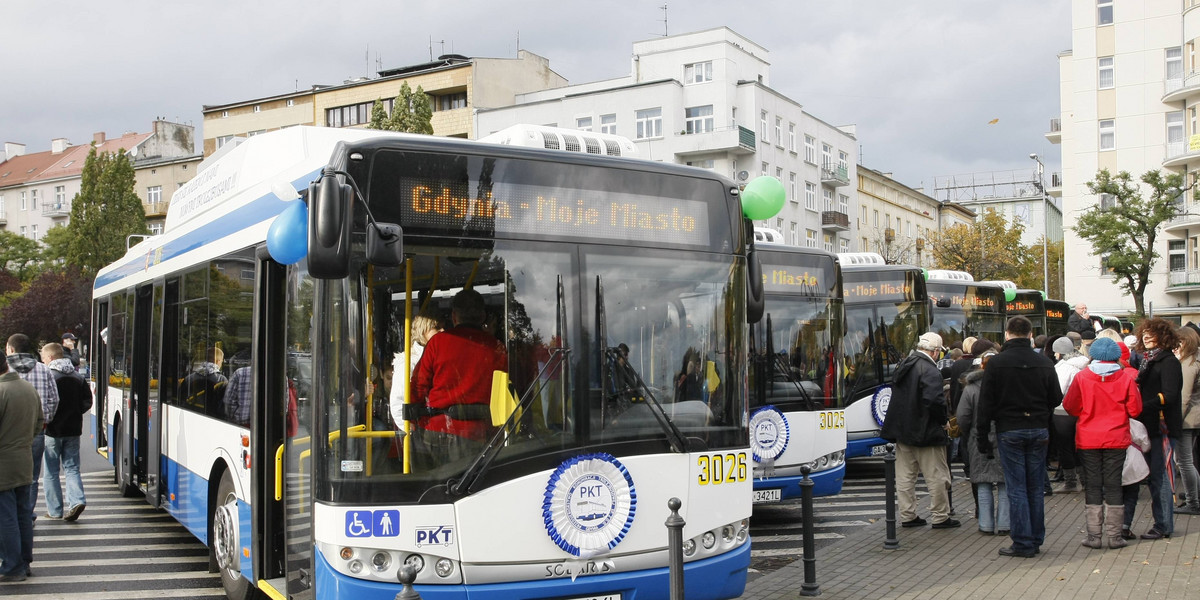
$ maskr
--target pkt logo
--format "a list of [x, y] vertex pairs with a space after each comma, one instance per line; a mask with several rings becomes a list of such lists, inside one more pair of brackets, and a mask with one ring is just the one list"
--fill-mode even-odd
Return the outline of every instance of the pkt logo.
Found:
[[424, 546], [433, 545], [449, 546], [454, 543], [453, 530], [452, 526], [420, 527], [416, 528], [416, 546], [420, 547]]

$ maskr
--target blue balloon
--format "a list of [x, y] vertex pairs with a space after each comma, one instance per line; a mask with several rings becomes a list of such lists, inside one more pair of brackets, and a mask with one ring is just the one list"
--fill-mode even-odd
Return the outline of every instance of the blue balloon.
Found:
[[302, 201], [293, 201], [291, 205], [275, 218], [268, 230], [266, 238], [267, 248], [270, 255], [275, 261], [285, 265], [291, 265], [306, 257], [308, 238], [307, 232], [308, 220], [308, 211], [307, 204]]

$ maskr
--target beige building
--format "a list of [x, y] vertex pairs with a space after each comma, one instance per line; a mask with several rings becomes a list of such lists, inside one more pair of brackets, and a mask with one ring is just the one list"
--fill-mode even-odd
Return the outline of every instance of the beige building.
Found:
[[63, 137], [52, 140], [50, 151], [26, 154], [24, 144], [5, 143], [5, 160], [0, 163], [0, 228], [38, 241], [50, 228], [66, 225], [69, 220], [72, 201], [81, 189], [83, 168], [92, 144], [101, 152], [117, 152], [123, 149], [132, 156], [135, 173], [135, 189], [146, 209], [148, 225], [152, 232], [161, 232], [167, 206], [175, 190], [194, 175], [201, 156], [194, 153], [194, 127], [156, 119], [149, 133], [128, 132], [111, 139], [103, 132], [96, 133], [90, 145], [75, 146]]
[[517, 94], [566, 86], [568, 81], [549, 68], [549, 60], [531, 52], [520, 50], [516, 58], [486, 58], [444, 55], [431, 62], [380, 71], [375, 79], [363, 78], [348, 80], [341, 85], [315, 86], [309, 90], [256, 99], [203, 107], [203, 154], [208, 156], [235, 137], [244, 137], [297, 125], [310, 125], [336, 127], [364, 127], [370, 120], [372, 107], [376, 100], [382, 100], [390, 113], [391, 104], [405, 81], [415, 91], [418, 86], [430, 97], [433, 113], [431, 124], [435, 135], [454, 137], [475, 138], [472, 111], [477, 108], [493, 108], [512, 105]]
[[[1069, 228], [1083, 211], [1112, 200], [1089, 194], [1086, 185], [1102, 169], [1129, 172], [1136, 179], [1148, 171], [1167, 171], [1184, 174], [1189, 185], [1196, 185], [1195, 173], [1200, 167], [1200, 59], [1195, 55], [1200, 37], [1200, 3], [1193, 0], [1149, 0], [1129, 4], [1107, 0], [1072, 0], [1072, 49], [1059, 54], [1060, 88], [1060, 115], [1051, 121], [1047, 139], [1061, 146], [1062, 178], [1049, 184], [1052, 193], [1059, 182], [1065, 223], [1065, 285], [1067, 302], [1086, 302], [1091, 313], [1124, 316], [1134, 311], [1134, 302], [1104, 268], [1104, 258]], [[1179, 198], [1180, 215], [1168, 223], [1159, 236], [1157, 251], [1163, 257], [1153, 265], [1144, 300], [1154, 315], [1200, 323], [1200, 209], [1188, 193]]]
[[931, 233], [939, 232], [939, 213], [943, 208], [940, 202], [920, 191], [893, 180], [890, 173], [882, 173], [858, 164], [857, 171], [858, 200], [857, 229], [860, 237], [857, 243], [858, 250], [866, 252], [878, 252], [891, 264], [912, 264], [928, 268], [933, 268], [932, 255], [925, 249]]

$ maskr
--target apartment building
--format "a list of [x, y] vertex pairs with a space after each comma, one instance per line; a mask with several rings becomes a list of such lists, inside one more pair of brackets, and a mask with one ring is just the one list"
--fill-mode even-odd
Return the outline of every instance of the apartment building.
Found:
[[147, 221], [152, 232], [161, 232], [167, 206], [174, 191], [193, 176], [201, 157], [194, 152], [193, 126], [155, 120], [149, 133], [127, 132], [118, 137], [110, 138], [103, 132], [96, 133], [91, 144], [75, 146], [63, 137], [52, 140], [50, 151], [26, 154], [24, 143], [5, 143], [5, 161], [0, 162], [0, 227], [38, 241], [50, 228], [66, 225], [69, 220], [72, 201], [81, 189], [83, 168], [92, 144], [100, 152], [117, 152], [123, 149], [132, 156], [135, 175], [135, 188], [147, 212]]
[[511, 105], [516, 94], [565, 86], [568, 81], [550, 69], [549, 60], [531, 52], [520, 50], [516, 58], [469, 57], [455, 54], [443, 55], [433, 61], [380, 71], [374, 79], [364, 77], [346, 80], [341, 85], [319, 85], [307, 90], [254, 99], [203, 107], [203, 153], [207, 157], [235, 137], [245, 137], [296, 125], [310, 125], [336, 127], [363, 127], [369, 123], [374, 102], [379, 98], [390, 113], [392, 102], [405, 81], [414, 92], [419, 86], [430, 97], [433, 113], [431, 121], [435, 136], [474, 138], [472, 109]]
[[855, 250], [882, 254], [890, 263], [912, 264], [928, 268], [935, 268], [932, 253], [927, 250], [926, 245], [931, 235], [940, 230], [940, 216], [943, 211], [955, 211], [954, 205], [943, 203], [919, 190], [912, 188], [892, 179], [891, 175], [858, 164], [857, 169], [857, 188], [858, 210], [856, 217], [859, 237], [855, 246]]
[[826, 249], [835, 252], [850, 251], [858, 236], [856, 222], [850, 218], [856, 204], [853, 182], [857, 180], [853, 156], [857, 143], [853, 127], [835, 127], [804, 111], [802, 105], [770, 87], [770, 55], [766, 49], [727, 27], [639, 41], [633, 44], [631, 70], [629, 76], [519, 94], [512, 105], [497, 108], [477, 107], [475, 129], [481, 137], [515, 124], [526, 123], [616, 134], [634, 140], [640, 157], [713, 170], [742, 184], [759, 175], [771, 175], [783, 182], [788, 200], [778, 217], [755, 224], [779, 230], [788, 244]]
[[[1065, 289], [1068, 302], [1086, 301], [1092, 313], [1124, 315], [1134, 311], [1134, 298], [1123, 293], [1114, 277], [1104, 269], [1104, 257], [1072, 232], [1069, 225], [1083, 211], [1113, 200], [1090, 195], [1086, 187], [1099, 170], [1127, 171], [1136, 178], [1147, 171], [1158, 170], [1184, 174], [1188, 185], [1196, 185], [1195, 173], [1200, 167], [1200, 121], [1196, 115], [1200, 97], [1200, 70], [1195, 51], [1200, 37], [1200, 3], [1195, 0], [1147, 0], [1143, 2], [1115, 2], [1111, 0], [1072, 0], [1072, 48], [1059, 55], [1061, 114], [1051, 121], [1047, 138], [1060, 146], [1062, 157], [1061, 193], [1065, 218]], [[1180, 215], [1165, 226], [1156, 248], [1162, 257], [1153, 267], [1150, 284], [1145, 294], [1146, 307], [1158, 316], [1200, 323], [1200, 210], [1188, 192], [1180, 196]]]

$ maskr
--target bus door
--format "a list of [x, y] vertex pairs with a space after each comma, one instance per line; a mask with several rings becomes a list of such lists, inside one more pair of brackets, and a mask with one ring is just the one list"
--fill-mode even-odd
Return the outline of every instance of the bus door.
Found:
[[253, 321], [254, 339], [251, 358], [252, 372], [251, 452], [252, 462], [251, 498], [253, 571], [257, 577], [288, 598], [303, 591], [310, 572], [307, 567], [295, 570], [295, 584], [284, 579], [289, 573], [289, 552], [310, 553], [307, 527], [294, 528], [290, 525], [309, 523], [312, 511], [300, 504], [309, 498], [300, 477], [312, 464], [301, 465], [301, 444], [307, 450], [307, 431], [300, 433], [297, 426], [296, 377], [288, 365], [294, 355], [288, 340], [288, 269], [270, 259], [264, 248], [257, 255], [257, 290]]
[[161, 504], [163, 490], [161, 474], [164, 421], [162, 407], [171, 401], [175, 388], [172, 382], [176, 381], [174, 363], [169, 357], [177, 356], [178, 337], [177, 333], [178, 317], [178, 279], [155, 285], [153, 291], [152, 310], [148, 365], [149, 369], [147, 393], [147, 418], [145, 494], [149, 503], [158, 508]]
[[149, 423], [149, 378], [151, 331], [154, 321], [151, 317], [152, 311], [153, 290], [151, 285], [144, 285], [136, 289], [133, 317], [128, 321], [132, 328], [131, 342], [126, 351], [131, 353], [129, 414], [132, 418], [129, 429], [133, 435], [132, 446], [127, 456], [131, 457], [129, 486], [142, 486], [146, 490], [150, 432]]
[[98, 332], [103, 331], [107, 332], [109, 313], [109, 303], [105, 301], [96, 302], [93, 314], [93, 333], [91, 343], [90, 374], [95, 386], [93, 391], [94, 403], [92, 409], [95, 415], [95, 440], [97, 448], [108, 448], [109, 444], [107, 400], [109, 379], [108, 356], [108, 344]]

